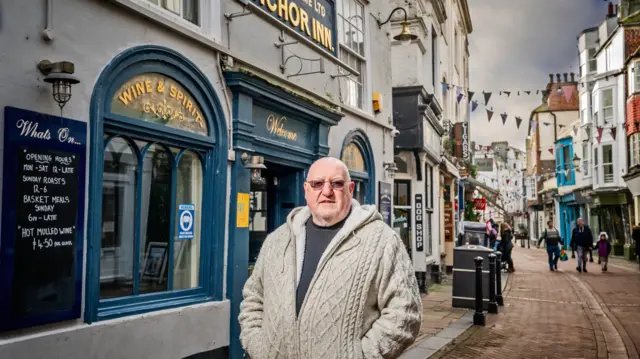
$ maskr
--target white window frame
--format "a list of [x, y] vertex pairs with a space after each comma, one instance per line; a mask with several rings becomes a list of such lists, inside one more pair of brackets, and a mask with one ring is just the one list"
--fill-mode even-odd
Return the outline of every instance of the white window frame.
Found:
[[[367, 102], [369, 85], [368, 66], [367, 59], [369, 42], [367, 17], [368, 10], [367, 5], [359, 0], [340, 0], [336, 1], [337, 15], [336, 21], [338, 34], [337, 38], [338, 46], [338, 54], [339, 60], [345, 63], [352, 68], [360, 71], [360, 80], [352, 74], [340, 78], [340, 100], [342, 104], [371, 114], [372, 110], [369, 102]], [[360, 54], [347, 45], [342, 38], [344, 22], [349, 21], [353, 27], [353, 21], [343, 17], [343, 12], [344, 6], [351, 6], [344, 3], [354, 3], [358, 6], [362, 6], [362, 15], [355, 15], [361, 17], [362, 29], [357, 29], [362, 31], [363, 50], [363, 54]], [[348, 59], [343, 56], [343, 51], [353, 60], [361, 64], [359, 68]], [[361, 97], [357, 99], [358, 90], [358, 86], [362, 86]], [[345, 69], [340, 68], [339, 73], [347, 73]], [[352, 100], [355, 95], [356, 99]]]
[[176, 31], [184, 34], [199, 41], [212, 41], [217, 43], [221, 43], [222, 31], [222, 22], [218, 19], [220, 18], [221, 6], [218, 1], [198, 0], [198, 25], [197, 25], [166, 9], [147, 0], [110, 0], [135, 11], [154, 21], [160, 22]]
[[[601, 153], [602, 161], [602, 184], [611, 184], [615, 182], [615, 149], [612, 142], [607, 144], [603, 144], [599, 149]], [[611, 148], [611, 162], [605, 162], [604, 150], [606, 146]], [[611, 167], [611, 173], [609, 179], [605, 173], [605, 167]]]
[[582, 152], [583, 156], [582, 161], [582, 169], [584, 178], [586, 178], [590, 177], [589, 164], [589, 152], [590, 154], [589, 148], [589, 144], [587, 143], [583, 143], [582, 148]]
[[629, 147], [630, 159], [630, 163], [629, 167], [632, 167], [640, 165], [640, 133], [633, 133], [629, 138]]
[[[615, 112], [614, 108], [615, 100], [615, 93], [613, 88], [606, 88], [601, 90], [601, 102], [600, 102], [602, 110], [602, 120], [604, 124], [608, 124], [612, 123], [612, 122], [615, 117]], [[607, 93], [611, 93], [611, 103], [609, 106], [605, 106], [605, 98]], [[606, 116], [606, 110], [611, 110], [610, 116]]]
[[634, 75], [634, 87], [633, 91], [636, 92], [640, 92], [640, 62], [635, 62], [633, 67]]
[[597, 57], [595, 56], [597, 49], [595, 48], [589, 48], [591, 49], [587, 49], [586, 58], [587, 73], [590, 74], [596, 72], [597, 72]]

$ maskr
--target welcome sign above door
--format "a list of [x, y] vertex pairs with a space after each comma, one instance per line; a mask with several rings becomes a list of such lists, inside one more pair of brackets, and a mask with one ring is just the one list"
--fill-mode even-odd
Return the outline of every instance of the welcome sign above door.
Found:
[[[337, 57], [337, 43], [335, 2], [331, 0], [250, 0], [256, 5], [268, 14], [311, 41], [319, 47], [329, 52]], [[244, 4], [248, 0], [238, 0]]]
[[312, 125], [297, 119], [283, 115], [254, 104], [253, 109], [254, 134], [270, 141], [275, 141], [283, 144], [290, 145], [307, 149], [313, 149], [312, 140]]

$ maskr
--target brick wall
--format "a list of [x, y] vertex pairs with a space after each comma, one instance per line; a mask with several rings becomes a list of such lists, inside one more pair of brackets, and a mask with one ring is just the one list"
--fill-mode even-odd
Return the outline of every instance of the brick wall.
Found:
[[625, 59], [634, 54], [640, 46], [640, 30], [639, 26], [634, 28], [625, 28], [624, 32], [625, 50]]
[[[554, 83], [548, 85], [547, 89], [550, 90], [548, 100], [547, 98], [547, 103], [551, 111], [570, 110], [579, 110], [579, 92], [577, 88], [577, 84], [569, 82], [562, 82], [560, 83]], [[573, 89], [573, 94], [568, 102], [563, 91], [558, 91], [558, 89], [562, 89], [566, 86], [571, 86]]]
[[627, 114], [626, 119], [626, 123], [627, 127], [626, 132], [628, 136], [637, 132], [640, 132], [640, 95], [632, 95], [627, 101], [626, 106], [626, 110]]

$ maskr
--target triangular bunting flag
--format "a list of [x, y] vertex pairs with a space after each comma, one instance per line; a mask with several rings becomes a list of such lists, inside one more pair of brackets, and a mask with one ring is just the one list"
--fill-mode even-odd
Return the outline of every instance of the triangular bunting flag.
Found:
[[500, 90], [499, 95], [502, 95], [503, 91], [501, 91]]
[[548, 122], [543, 122], [543, 125], [548, 126], [550, 126], [552, 124]]
[[483, 92], [484, 97], [485, 101], [485, 106], [489, 104], [488, 103], [492, 93], [490, 92]]
[[494, 112], [487, 109], [486, 111], [487, 113], [488, 119], [488, 121], [489, 123], [492, 117]]
[[509, 97], [511, 92], [509, 91], [504, 91], [504, 92], [507, 96], [508, 97]]
[[520, 91], [517, 91], [517, 95], [520, 96]]
[[442, 85], [442, 90], [443, 94], [446, 94], [448, 88], [448, 84], [443, 82]]
[[561, 124], [557, 125], [560, 127], [558, 128], [562, 128], [566, 126], [565, 125]]
[[532, 120], [531, 127], [532, 129], [535, 133], [537, 126], [537, 122], [535, 119], [533, 122]]
[[562, 86], [562, 90], [564, 94], [566, 102], [570, 102], [573, 96], [574, 88], [573, 86]]
[[516, 123], [518, 130], [520, 125], [521, 125], [522, 119], [519, 117], [514, 118], [516, 119]]
[[539, 91], [541, 90], [536, 90], [536, 94], [539, 94]]
[[472, 112], [474, 112], [478, 106], [478, 104], [475, 100], [473, 103], [472, 101]]
[[459, 97], [462, 93], [462, 88], [458, 87], [456, 87], [456, 95]]
[[552, 155], [553, 153], [553, 148], [549, 148], [548, 150]]
[[611, 133], [611, 135], [614, 141], [616, 138], [616, 132], [617, 128], [614, 127], [610, 129]]
[[461, 93], [460, 92], [457, 96], [457, 101], [459, 104], [462, 98], [463, 98], [463, 94]]
[[509, 184], [510, 180], [511, 179], [506, 179], [506, 183]]
[[598, 131], [597, 140], [598, 144], [600, 144], [602, 136], [603, 130], [603, 128], [601, 127], [597, 127], [597, 133]]
[[475, 92], [469, 91], [468, 92], [468, 100], [471, 101], [473, 97], [474, 93]]
[[575, 124], [573, 128], [574, 136], [577, 136], [578, 130], [578, 126], [576, 125]]
[[526, 91], [524, 92], [528, 95], [530, 95], [531, 91]]
[[507, 115], [508, 114], [504, 113], [502, 114], [501, 114], [503, 125], [505, 125], [507, 117]]

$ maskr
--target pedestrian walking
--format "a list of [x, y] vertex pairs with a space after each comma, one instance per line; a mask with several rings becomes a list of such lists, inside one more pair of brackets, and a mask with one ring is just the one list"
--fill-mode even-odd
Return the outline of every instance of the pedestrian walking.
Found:
[[632, 238], [635, 242], [635, 248], [636, 258], [638, 259], [639, 263], [639, 270], [640, 268], [640, 226], [636, 225], [634, 226], [633, 227], [632, 234]]
[[511, 226], [507, 223], [503, 221], [501, 228], [501, 236], [500, 243], [498, 247], [503, 254], [502, 259], [508, 266], [508, 272], [515, 272], [512, 256], [513, 242], [513, 234]]
[[538, 243], [542, 242], [544, 240], [546, 244], [546, 249], [548, 256], [548, 260], [550, 271], [554, 271], [558, 269], [557, 264], [560, 256], [561, 246], [561, 239], [559, 231], [553, 226], [553, 221], [549, 220], [545, 229]]
[[587, 269], [586, 267], [588, 259], [588, 254], [593, 248], [593, 237], [590, 227], [584, 224], [584, 219], [578, 218], [577, 225], [573, 230], [570, 245], [577, 253], [577, 265], [576, 270], [579, 272], [583, 272], [587, 273]]
[[241, 344], [252, 359], [397, 358], [416, 338], [420, 329], [423, 309], [413, 266], [400, 238], [385, 222], [374, 206], [361, 205], [353, 199], [354, 184], [344, 163], [336, 158], [321, 158], [310, 167], [304, 186], [306, 206], [293, 209], [284, 224], [268, 235], [261, 249], [254, 270], [244, 286], [239, 318]]
[[611, 250], [611, 245], [608, 239], [608, 236], [606, 232], [601, 232], [599, 236], [599, 240], [596, 244], [596, 247], [599, 258], [598, 262], [601, 264], [602, 271], [605, 272], [607, 271], [608, 260]]

